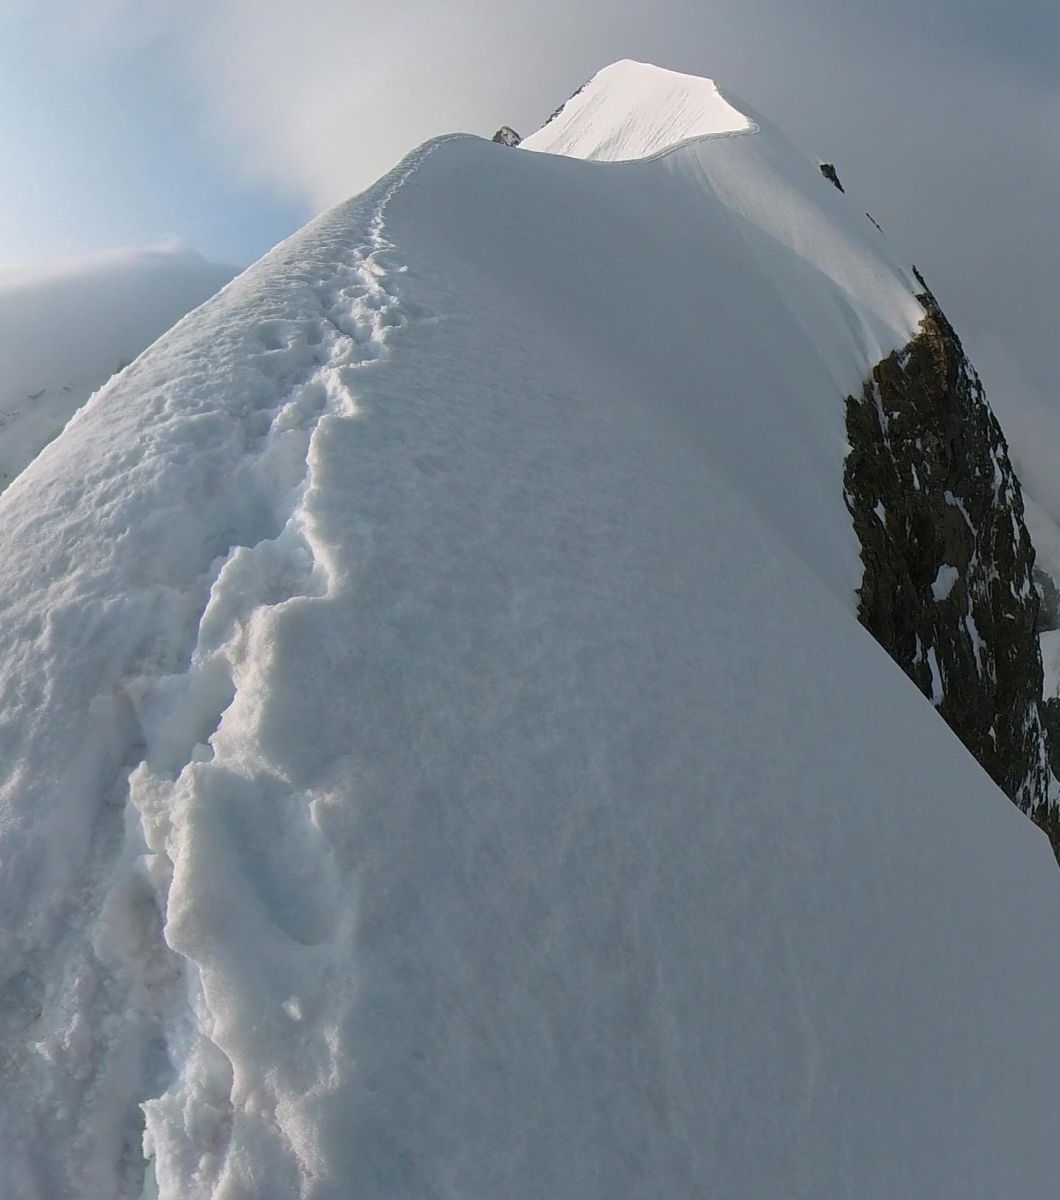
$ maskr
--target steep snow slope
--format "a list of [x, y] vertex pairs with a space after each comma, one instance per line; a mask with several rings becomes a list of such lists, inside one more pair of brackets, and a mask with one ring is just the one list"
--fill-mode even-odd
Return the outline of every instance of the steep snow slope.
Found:
[[91, 393], [191, 309], [208, 298], [233, 277], [235, 269], [210, 262], [186, 247], [164, 243], [157, 246], [112, 251], [54, 263], [0, 267], [0, 491], [52, 439]]
[[521, 148], [602, 161], [620, 161], [648, 157], [691, 139], [748, 132], [755, 127], [751, 118], [738, 111], [722, 96], [713, 81], [625, 59], [604, 69], [565, 103], [541, 129], [522, 141]]
[[843, 396], [920, 318], [904, 276], [826, 182], [763, 125], [760, 132], [695, 142], [657, 160], [620, 165], [521, 152], [464, 136], [429, 142], [366, 194], [319, 219], [191, 316], [101, 392], [0, 498], [3, 819], [0, 823], [4, 1079], [0, 1192], [17, 1197], [385, 1197], [1046, 1196], [1054, 1184], [1054, 1115], [1059, 1109], [1060, 895], [1049, 847], [996, 790], [853, 617], [857, 554], [842, 500]]

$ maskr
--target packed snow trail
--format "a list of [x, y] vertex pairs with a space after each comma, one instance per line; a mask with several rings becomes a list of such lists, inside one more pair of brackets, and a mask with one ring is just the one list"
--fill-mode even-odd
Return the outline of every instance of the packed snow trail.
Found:
[[[352, 249], [348, 271], [317, 288], [324, 319], [340, 334], [325, 365], [280, 412], [275, 423], [288, 429], [287, 413], [300, 412], [306, 390], [322, 405], [309, 439], [306, 474], [298, 504], [277, 539], [232, 551], [217, 577], [201, 621], [189, 671], [177, 682], [177, 706], [171, 707], [168, 685], [162, 693], [166, 711], [152, 714], [165, 739], [173, 728], [188, 729], [205, 715], [216, 744], [182, 745], [178, 766], [162, 760], [160, 772], [149, 753], [131, 780], [131, 797], [141, 816], [159, 890], [166, 900], [168, 944], [192, 966], [186, 981], [196, 1022], [196, 1035], [170, 1042], [177, 1080], [165, 1095], [145, 1105], [151, 1127], [146, 1146], [152, 1176], [195, 1178], [203, 1173], [202, 1139], [209, 1145], [208, 1165], [239, 1188], [240, 1167], [221, 1169], [232, 1133], [262, 1138], [261, 1155], [269, 1157], [277, 1132], [288, 1158], [277, 1162], [270, 1186], [294, 1196], [311, 1157], [301, 1130], [286, 1128], [276, 1089], [307, 1090], [316, 1082], [305, 1064], [240, 1094], [235, 1072], [250, 1032], [225, 1001], [231, 951], [242, 938], [236, 927], [242, 917], [258, 928], [264, 942], [277, 937], [308, 948], [318, 945], [341, 912], [330, 912], [318, 897], [337, 882], [330, 857], [303, 798], [290, 795], [289, 781], [258, 766], [251, 783], [225, 762], [211, 769], [226, 710], [263, 704], [269, 697], [255, 686], [257, 638], [281, 609], [302, 613], [306, 603], [333, 594], [341, 568], [317, 533], [312, 510], [320, 445], [327, 439], [329, 422], [357, 419], [356, 372], [386, 357], [391, 336], [411, 322], [434, 319], [421, 305], [404, 305], [391, 284], [406, 268], [386, 260], [393, 248], [385, 233], [386, 206], [445, 138], [417, 151], [393, 176], [370, 209], [366, 243]], [[305, 1018], [297, 988], [306, 962], [286, 963], [290, 995], [264, 1023], [273, 1036], [284, 1037], [289, 1024]], [[259, 1110], [255, 1122], [240, 1121], [239, 1105]], [[187, 1111], [198, 1112], [195, 1139], [188, 1138]], [[198, 924], [205, 909], [219, 920], [208, 929]], [[254, 976], [266, 971], [268, 963], [244, 961]], [[292, 1154], [301, 1169], [290, 1171]], [[226, 924], [236, 942], [226, 942]]]
[[463, 136], [430, 143], [374, 188], [289, 240], [135, 363], [0, 498], [0, 641], [5, 653], [0, 841], [5, 1082], [0, 1193], [25, 1198], [231, 1200], [704, 1196], [996, 1197], [1049, 1195], [1060, 1073], [1055, 1019], [1060, 902], [1049, 848], [994, 787], [853, 617], [857, 554], [842, 498], [843, 396], [920, 318], [906, 278], [820, 176], [763, 124], [758, 136], [698, 141], [652, 161], [604, 163], [513, 150]]
[[[173, 778], [200, 753], [234, 693], [230, 664], [212, 638], [255, 607], [327, 586], [327, 563], [316, 560], [301, 510], [316, 429], [327, 412], [355, 412], [348, 384], [353, 372], [384, 357], [388, 339], [410, 319], [386, 284], [384, 206], [438, 142], [415, 154], [367, 199], [364, 244], [331, 242], [319, 249], [314, 276], [301, 275], [293, 309], [255, 294], [256, 320], [241, 329], [242, 304], [222, 327], [236, 347], [221, 362], [238, 376], [228, 395], [202, 376], [192, 329], [211, 327], [218, 314], [196, 315], [172, 335], [191, 370], [173, 389], [167, 364], [136, 363], [129, 374], [144, 372], [160, 426], [141, 455], [134, 432], [117, 468], [125, 477], [104, 481], [102, 501], [94, 496], [94, 479], [64, 465], [61, 451], [51, 487], [63, 489], [54, 501], [77, 545], [98, 544], [86, 571], [64, 576], [31, 557], [5, 599], [5, 620], [47, 643], [62, 620], [81, 626], [82, 657], [61, 662], [47, 683], [68, 689], [81, 758], [54, 751], [69, 731], [50, 727], [32, 672], [11, 671], [4, 700], [32, 716], [25, 724], [16, 802], [5, 810], [16, 854], [4, 858], [0, 887], [4, 912], [24, 900], [26, 917], [3, 930], [7, 982], [4, 1011], [10, 1041], [32, 1034], [6, 1075], [44, 1093], [44, 1110], [6, 1109], [4, 1145], [20, 1147], [7, 1164], [17, 1194], [125, 1195], [143, 1170], [138, 1107], [172, 1075], [160, 1028], [167, 1011], [186, 1008], [181, 962], [163, 946], [156, 903], [167, 887], [165, 856], [142, 861], [142, 834], [121, 815], [130, 769], [143, 760], [130, 786], [151, 769]], [[125, 596], [105, 595], [124, 539], [139, 579]], [[50, 1142], [65, 1119], [71, 1144], [112, 1143], [75, 1158], [56, 1157]], [[105, 407], [116, 447], [129, 420], [110, 388], [90, 408]], [[130, 510], [107, 499], [115, 484], [127, 486], [145, 530], [121, 527]], [[174, 550], [188, 586], [173, 587], [164, 554]], [[169, 521], [184, 496], [213, 506]], [[84, 713], [76, 711], [83, 691], [99, 685], [105, 685]], [[14, 538], [30, 547], [35, 513]], [[101, 797], [102, 810], [84, 804], [85, 783]], [[174, 437], [186, 403], [194, 418]], [[193, 524], [196, 516], [215, 523], [205, 536]], [[17, 760], [19, 747], [8, 742], [6, 764]]]

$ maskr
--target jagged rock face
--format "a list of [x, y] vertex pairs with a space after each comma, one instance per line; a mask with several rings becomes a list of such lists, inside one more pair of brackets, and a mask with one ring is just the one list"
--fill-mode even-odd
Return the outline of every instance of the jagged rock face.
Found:
[[520, 135], [513, 129], [510, 126], [504, 125], [492, 137], [492, 142], [511, 147], [515, 147], [519, 145], [522, 139]]
[[1041, 712], [1042, 668], [1038, 638], [1039, 594], [1033, 582], [1034, 553], [1024, 521], [1022, 496], [1001, 429], [953, 329], [919, 274], [926, 314], [916, 338], [876, 365], [860, 396], [847, 398], [847, 432], [851, 449], [845, 465], [846, 498], [861, 545], [864, 575], [859, 594], [859, 619], [914, 681], [1004, 792], [1049, 832], [1056, 850], [1057, 813], [1048, 800], [1051, 776]]
[[588, 87], [591, 81], [587, 81], [580, 86], [561, 104], [552, 112], [544, 123], [546, 126], [557, 118], [563, 111], [567, 104]]

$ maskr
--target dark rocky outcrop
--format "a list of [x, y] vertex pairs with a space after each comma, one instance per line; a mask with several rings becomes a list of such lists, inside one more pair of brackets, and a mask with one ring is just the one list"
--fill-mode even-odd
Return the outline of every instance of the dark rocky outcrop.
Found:
[[832, 183], [839, 190], [845, 194], [845, 190], [840, 181], [834, 164], [828, 163], [819, 163], [821, 174]]
[[1042, 669], [1038, 637], [1040, 597], [1034, 578], [1034, 553], [1024, 521], [1022, 495], [1001, 430], [957, 336], [918, 272], [926, 314], [913, 341], [876, 365], [860, 396], [847, 398], [846, 499], [861, 546], [864, 574], [859, 594], [859, 618], [921, 690], [1004, 792], [1048, 833], [1060, 858], [1060, 815], [1050, 798], [1051, 778], [1046, 728], [1056, 728], [1060, 748], [1060, 701], [1055, 712], [1042, 704]]
[[511, 147], [515, 147], [519, 145], [522, 139], [520, 135], [513, 129], [510, 126], [504, 125], [494, 134], [490, 141]]
[[582, 92], [592, 80], [585, 82], [580, 86], [560, 105], [550, 114], [544, 124], [548, 124], [557, 118], [569, 102]]

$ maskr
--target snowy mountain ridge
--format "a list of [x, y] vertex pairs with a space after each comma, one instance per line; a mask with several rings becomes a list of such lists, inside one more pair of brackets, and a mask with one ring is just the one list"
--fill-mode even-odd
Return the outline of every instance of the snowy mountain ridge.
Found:
[[673, 150], [684, 143], [711, 137], [726, 137], [759, 131], [755, 122], [727, 101], [712, 80], [663, 69], [644, 63], [625, 59], [602, 70], [558, 110], [541, 129], [520, 143], [522, 148], [596, 161], [622, 162], [650, 158]]
[[[845, 400], [915, 337], [926, 315], [912, 276], [871, 225], [761, 118], [747, 137], [716, 89], [638, 64], [615, 64], [519, 149], [459, 135], [428, 142], [366, 193], [320, 217], [182, 322], [100, 392], [0, 497], [0, 642], [6, 659], [0, 701], [0, 1028], [8, 1089], [0, 1101], [3, 1194], [55, 1198], [513, 1197], [1042, 1196], [1053, 1186], [1053, 1114], [1060, 1109], [1060, 1042], [1054, 1022], [1060, 906], [1051, 854], [856, 619], [861, 549], [844, 500]], [[687, 102], [676, 125], [664, 99], [678, 86]]]
[[[844, 489], [865, 569], [858, 589], [858, 617], [929, 699], [1006, 794], [1044, 829], [1060, 859], [1060, 792], [1048, 760], [1060, 760], [1060, 747], [1048, 744], [1060, 705], [1044, 703], [1034, 553], [1026, 527], [1021, 491], [1000, 429], [958, 338], [921, 275], [891, 258], [887, 278], [879, 274], [884, 241], [859, 225], [851, 238], [839, 235], [836, 206], [826, 217], [788, 189], [801, 164], [777, 157], [781, 138], [771, 129], [768, 148], [754, 147], [753, 170], [735, 154], [711, 163], [703, 176], [724, 206], [833, 280], [845, 306], [859, 304], [862, 328], [887, 313], [885, 331], [863, 347], [873, 377], [836, 379], [847, 395]], [[714, 139], [759, 133], [760, 124], [727, 101], [713, 82], [625, 60], [603, 69], [522, 146], [597, 161], [650, 161]], [[762, 262], [810, 340], [818, 348], [842, 343], [808, 307], [810, 289], [798, 275], [786, 287], [772, 257]], [[960, 579], [956, 592], [935, 593], [935, 576]], [[821, 173], [845, 195], [833, 165], [825, 163]], [[915, 324], [908, 304], [911, 291], [918, 305]], [[876, 235], [880, 226], [865, 214]], [[729, 176], [722, 164], [738, 166]]]

